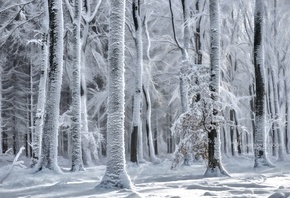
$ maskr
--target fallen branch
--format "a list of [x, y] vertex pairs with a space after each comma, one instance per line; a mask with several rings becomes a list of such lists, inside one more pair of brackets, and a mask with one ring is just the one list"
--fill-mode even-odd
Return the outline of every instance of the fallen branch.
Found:
[[23, 161], [18, 161], [18, 159], [22, 152], [22, 151], [26, 148], [22, 146], [19, 151], [15, 157], [11, 166], [6, 174], [2, 179], [0, 177], [0, 184], [2, 184], [4, 180], [8, 177], [12, 170], [14, 166], [18, 165], [23, 166]]

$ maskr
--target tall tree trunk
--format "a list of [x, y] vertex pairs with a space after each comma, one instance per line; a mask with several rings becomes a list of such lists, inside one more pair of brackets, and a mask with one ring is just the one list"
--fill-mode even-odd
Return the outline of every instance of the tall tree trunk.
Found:
[[277, 79], [274, 73], [273, 68], [271, 71], [271, 76], [273, 84], [273, 88], [274, 106], [274, 113], [275, 113], [273, 117], [274, 117], [274, 127], [276, 132], [277, 130], [278, 148], [278, 160], [280, 161], [284, 161], [285, 149], [283, 132], [280, 127], [279, 120], [280, 112], [280, 108], [278, 102], [279, 99], [278, 98], [277, 83], [276, 85]]
[[289, 83], [287, 83], [286, 70], [285, 65], [283, 69], [284, 85], [284, 91], [286, 104], [285, 105], [285, 121], [286, 119], [285, 128], [285, 140], [286, 150], [289, 155], [290, 151], [290, 140], [289, 142], [290, 134], [290, 128], [289, 124], [290, 122], [289, 105], [289, 101], [288, 90], [290, 90], [289, 85]]
[[140, 124], [141, 122], [141, 117], [142, 95], [142, 85], [143, 79], [142, 81], [143, 69], [143, 55], [142, 28], [142, 24], [140, 14], [140, 0], [134, 0], [132, 3], [132, 8], [133, 18], [136, 36], [135, 41], [137, 60], [135, 70], [135, 86], [134, 95], [133, 118], [133, 130], [131, 134], [131, 161], [134, 162], [138, 162], [138, 157], [140, 161], [143, 161], [143, 140], [141, 139], [142, 135], [142, 129]]
[[44, 111], [46, 99], [46, 92], [47, 72], [48, 64], [49, 48], [48, 50], [49, 42], [49, 22], [48, 24], [49, 19], [48, 8], [48, 1], [44, 0], [43, 3], [44, 13], [44, 17], [42, 39], [41, 47], [42, 51], [42, 57], [43, 55], [41, 66], [40, 77], [38, 89], [38, 93], [37, 106], [35, 119], [35, 129], [32, 134], [32, 145], [33, 149], [32, 154], [32, 166], [34, 166], [37, 162], [40, 156], [40, 148], [41, 140], [43, 129], [43, 123]]
[[274, 111], [274, 98], [273, 94], [274, 95], [272, 90], [274, 89], [273, 86], [274, 82], [272, 80], [271, 75], [270, 68], [269, 66], [267, 74], [268, 80], [268, 90], [266, 99], [267, 107], [267, 111], [270, 116], [272, 121], [270, 129], [271, 129], [272, 139], [272, 155], [275, 156], [277, 155], [276, 138], [276, 130], [274, 122], [275, 122]]
[[80, 34], [81, 28], [81, 18], [82, 4], [82, 0], [75, 0], [74, 3], [73, 31], [73, 40], [72, 44], [73, 48], [73, 52], [72, 57], [73, 57], [72, 70], [72, 78], [73, 76], [72, 85], [72, 104], [71, 109], [72, 113], [71, 122], [71, 126], [72, 148], [72, 164], [71, 171], [75, 172], [78, 171], [84, 170], [83, 165], [82, 159], [81, 140], [81, 98], [80, 76], [81, 54], [81, 44], [80, 40], [81, 38]]
[[[2, 125], [2, 117], [3, 119], [2, 114], [2, 74], [1, 72], [0, 81], [0, 154], [2, 154], [4, 150], [4, 135]], [[1, 68], [2, 66], [2, 65], [0, 66]]]
[[[196, 29], [194, 34], [195, 42], [195, 64], [200, 65], [202, 64], [202, 60], [201, 45], [201, 22], [202, 16], [200, 16], [198, 20], [196, 22], [196, 26], [195, 30]], [[196, 12], [198, 13], [202, 12], [200, 6], [200, 0], [197, 0], [195, 4]]]
[[108, 52], [109, 58], [109, 77], [108, 81], [109, 85], [108, 112], [107, 137], [107, 166], [105, 174], [100, 184], [100, 187], [109, 188], [131, 188], [132, 186], [130, 179], [125, 169], [125, 157], [124, 134], [124, 118], [125, 120], [124, 93], [125, 82], [124, 75], [124, 45], [125, 23], [125, 1], [121, 0], [110, 0], [111, 7], [110, 16], [109, 50]]
[[263, 166], [272, 166], [266, 155], [266, 139], [265, 132], [266, 134], [265, 125], [265, 114], [266, 110], [265, 97], [265, 73], [264, 69], [263, 50], [262, 39], [263, 15], [264, 11], [263, 6], [263, 0], [256, 0], [255, 8], [254, 23], [254, 56], [255, 76], [256, 88], [255, 111], [255, 127], [253, 132], [254, 142], [254, 150], [255, 162], [254, 166], [255, 168]]
[[[94, 10], [91, 14], [91, 6], [89, 0], [82, 0], [82, 11], [85, 13], [81, 13], [82, 18], [81, 16], [82, 28], [81, 51], [81, 58], [80, 81], [80, 87], [81, 113], [80, 111], [81, 117], [81, 138], [82, 156], [84, 165], [89, 166], [93, 165], [93, 161], [98, 161], [98, 154], [97, 147], [94, 135], [90, 132], [88, 128], [87, 101], [87, 94], [86, 75], [85, 77], [86, 71], [86, 60], [85, 56], [87, 44], [89, 33], [90, 24], [94, 19], [96, 15], [101, 4], [102, 0], [98, 0]], [[65, 2], [72, 20], [74, 19], [75, 15], [71, 6], [68, 0], [65, 0]]]
[[[279, 122], [281, 114], [280, 113], [279, 97], [278, 96], [280, 92], [279, 89], [279, 83], [277, 77], [277, 73], [275, 73], [273, 66], [272, 64], [271, 72], [271, 76], [273, 84], [274, 105], [275, 113], [275, 122], [274, 122], [276, 130], [277, 130], [278, 142], [278, 160], [280, 161], [284, 161], [285, 150], [285, 146], [284, 139], [283, 130], [282, 130]], [[277, 61], [277, 66], [279, 66], [279, 53], [277, 49], [277, 0], [274, 0], [274, 46], [274, 50]]]
[[[220, 26], [219, 21], [220, 21], [219, 17], [220, 13], [219, 0], [210, 0], [210, 28], [211, 42], [210, 61], [211, 75], [209, 88], [212, 93], [211, 96], [213, 103], [217, 103], [219, 99], [220, 73]], [[212, 113], [213, 115], [212, 127], [208, 133], [208, 162], [207, 169], [204, 175], [208, 177], [214, 176], [229, 175], [222, 165], [220, 150], [220, 129], [219, 124], [214, 117], [218, 116], [218, 111], [215, 106]], [[213, 104], [216, 105], [218, 104]]]
[[179, 79], [180, 95], [182, 110], [181, 108], [182, 113], [184, 113], [188, 111], [188, 82], [187, 78], [188, 70], [189, 63], [187, 50], [189, 45], [189, 28], [188, 24], [189, 20], [189, 9], [187, 0], [182, 0], [184, 19], [184, 46], [182, 47], [178, 41], [176, 33], [175, 26], [173, 11], [172, 4], [171, 0], [169, 0], [169, 7], [170, 9], [172, 26], [174, 39], [177, 45], [181, 51], [182, 56], [182, 60], [179, 75]]
[[61, 171], [57, 163], [57, 148], [58, 144], [57, 139], [59, 123], [59, 110], [61, 87], [62, 81], [63, 59], [63, 21], [62, 0], [48, 0], [49, 20], [49, 57], [48, 61], [49, 65], [48, 77], [47, 98], [45, 106], [44, 126], [43, 127], [42, 144], [40, 158], [38, 164], [38, 170], [41, 170], [43, 168], [47, 168], [59, 172]]
[[234, 134], [234, 127], [235, 129], [233, 122], [234, 124], [234, 110], [230, 110], [230, 121], [232, 121], [230, 128], [230, 134], [231, 146], [231, 150], [232, 156], [235, 156], [235, 149]]

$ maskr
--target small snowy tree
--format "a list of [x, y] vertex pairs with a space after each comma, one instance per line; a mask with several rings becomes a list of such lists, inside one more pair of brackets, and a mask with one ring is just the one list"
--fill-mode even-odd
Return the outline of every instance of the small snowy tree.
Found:
[[131, 181], [125, 169], [125, 158], [124, 135], [124, 120], [125, 116], [124, 99], [124, 81], [125, 83], [124, 74], [124, 43], [125, 21], [125, 2], [122, 0], [111, 0], [110, 23], [109, 46], [109, 87], [108, 110], [107, 139], [107, 166], [105, 174], [99, 186], [106, 188], [131, 188]]
[[204, 159], [208, 159], [208, 155], [207, 134], [211, 127], [212, 114], [213, 106], [213, 102], [210, 97], [209, 82], [208, 68], [203, 66], [197, 68], [192, 72], [190, 77], [194, 82], [189, 90], [190, 99], [189, 111], [183, 114], [177, 119], [173, 125], [172, 129], [173, 135], [180, 139], [180, 141], [175, 151], [175, 157], [171, 167], [172, 170], [183, 163], [185, 165], [189, 165], [192, 157], [196, 159], [202, 158]]

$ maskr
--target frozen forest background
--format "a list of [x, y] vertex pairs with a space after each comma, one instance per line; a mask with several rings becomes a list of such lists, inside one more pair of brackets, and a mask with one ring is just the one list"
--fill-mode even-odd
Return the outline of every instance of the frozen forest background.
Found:
[[289, 68], [290, 38], [290, 2], [286, 0], [131, 0], [124, 1], [96, 0], [52, 0], [47, 2], [40, 0], [0, 0], [0, 116], [0, 158], [4, 161], [8, 155], [18, 158], [20, 153], [25, 156], [27, 162], [37, 173], [46, 168], [60, 173], [63, 167], [59, 167], [58, 158], [69, 162], [70, 171], [77, 172], [107, 162], [107, 169], [100, 187], [110, 187], [131, 188], [131, 182], [124, 167], [126, 162], [139, 165], [143, 163], [162, 164], [165, 159], [170, 161], [168, 169], [176, 170], [184, 166], [191, 166], [202, 161], [206, 163], [205, 176], [220, 176], [229, 174], [222, 164], [222, 155], [233, 159], [247, 157], [252, 160], [252, 167], [268, 166], [273, 167], [278, 163], [289, 160], [290, 148], [290, 94]]

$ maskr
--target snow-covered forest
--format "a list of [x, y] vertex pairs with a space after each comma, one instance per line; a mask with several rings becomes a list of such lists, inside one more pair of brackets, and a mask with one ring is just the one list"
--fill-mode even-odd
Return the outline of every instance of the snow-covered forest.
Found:
[[290, 79], [290, 57], [290, 0], [90, 0], [0, 0], [0, 197], [172, 197], [290, 197]]

